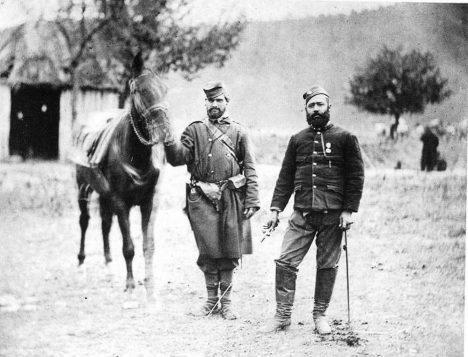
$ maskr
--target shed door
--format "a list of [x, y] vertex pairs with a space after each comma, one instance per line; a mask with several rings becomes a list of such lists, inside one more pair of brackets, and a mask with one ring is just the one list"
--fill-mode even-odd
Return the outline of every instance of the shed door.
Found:
[[38, 158], [41, 159], [58, 159], [58, 144], [60, 101], [60, 90], [53, 89], [49, 87], [41, 87], [25, 85], [21, 85], [18, 89], [12, 89], [11, 98], [11, 112], [10, 141], [9, 143], [10, 155], [19, 155], [26, 159]]

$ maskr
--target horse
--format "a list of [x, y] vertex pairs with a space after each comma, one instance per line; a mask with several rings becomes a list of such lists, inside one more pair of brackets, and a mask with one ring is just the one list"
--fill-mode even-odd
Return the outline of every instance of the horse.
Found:
[[[135, 288], [132, 266], [134, 254], [134, 246], [130, 233], [129, 213], [132, 207], [139, 206], [141, 213], [141, 225], [143, 236], [143, 248], [145, 263], [145, 284], [148, 300], [154, 301], [153, 255], [155, 249], [153, 231], [155, 217], [153, 203], [160, 174], [165, 162], [164, 142], [171, 134], [171, 127], [166, 96], [168, 89], [159, 76], [145, 67], [140, 53], [134, 57], [132, 68], [132, 77], [129, 82], [130, 92], [130, 108], [126, 109], [120, 116], [111, 120], [113, 130], [108, 132], [108, 143], [102, 156], [101, 162], [88, 165], [76, 164], [76, 179], [78, 186], [78, 203], [80, 211], [79, 223], [81, 230], [81, 241], [78, 256], [79, 266], [83, 264], [85, 257], [85, 237], [90, 217], [89, 212], [89, 197], [94, 190], [99, 196], [99, 202], [104, 251], [106, 265], [112, 261], [109, 244], [109, 235], [114, 214], [118, 217], [123, 244], [123, 255], [125, 259], [127, 275], [125, 289], [131, 296]], [[97, 141], [92, 145], [95, 149]], [[87, 152], [89, 158], [92, 152]]]

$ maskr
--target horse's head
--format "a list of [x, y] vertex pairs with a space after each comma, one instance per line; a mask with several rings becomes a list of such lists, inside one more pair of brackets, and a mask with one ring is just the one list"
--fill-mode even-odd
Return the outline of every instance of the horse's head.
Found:
[[143, 61], [141, 57], [141, 52], [135, 58], [133, 64], [133, 77], [129, 83], [130, 87], [131, 107], [131, 121], [136, 134], [141, 142], [146, 145], [153, 145], [161, 141], [164, 141], [171, 130], [168, 107], [166, 99], [168, 88], [157, 75], [150, 70], [143, 67]]

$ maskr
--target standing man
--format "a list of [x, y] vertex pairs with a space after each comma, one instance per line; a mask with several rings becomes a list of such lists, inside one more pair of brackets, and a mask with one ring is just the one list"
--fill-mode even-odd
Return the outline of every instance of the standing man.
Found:
[[330, 123], [330, 99], [328, 93], [320, 86], [314, 85], [304, 94], [306, 115], [309, 127], [292, 136], [288, 145], [273, 195], [270, 218], [263, 228], [274, 229], [279, 222], [278, 215], [286, 206], [294, 191], [295, 196], [293, 213], [283, 240], [280, 256], [276, 261], [276, 314], [260, 331], [271, 332], [289, 327], [291, 323], [291, 315], [294, 299], [296, 278], [299, 266], [315, 238], [317, 247], [316, 263], [317, 267], [313, 316], [316, 329], [320, 334], [330, 334], [331, 329], [325, 318], [325, 313], [331, 299], [341, 253], [342, 230], [348, 228], [351, 223], [352, 212], [357, 212], [362, 194], [364, 179], [364, 172], [360, 149], [357, 139], [354, 135]]
[[195, 315], [205, 316], [218, 311], [219, 307], [218, 303], [219, 295], [221, 304], [220, 311], [224, 319], [236, 319], [237, 317], [231, 306], [231, 293], [234, 269], [238, 266], [242, 254], [252, 254], [250, 219], [259, 208], [259, 200], [257, 176], [250, 137], [245, 127], [231, 119], [226, 109], [230, 99], [225, 86], [222, 82], [210, 82], [203, 88], [206, 95], [205, 104], [208, 117], [202, 120], [198, 120], [189, 125], [182, 134], [181, 142], [173, 142], [166, 145], [167, 161], [174, 166], [186, 164], [191, 176], [190, 183], [187, 184], [187, 211], [199, 252], [197, 264], [204, 273], [208, 297], [204, 305]]
[[426, 126], [423, 134], [420, 139], [423, 143], [422, 153], [421, 158], [421, 170], [423, 171], [427, 170], [428, 172], [433, 170], [437, 166], [438, 156], [437, 147], [438, 149], [439, 141], [437, 136], [433, 131], [430, 126]]

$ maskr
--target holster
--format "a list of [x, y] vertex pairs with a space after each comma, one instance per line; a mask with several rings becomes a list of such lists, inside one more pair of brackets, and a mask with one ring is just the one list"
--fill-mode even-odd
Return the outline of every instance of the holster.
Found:
[[227, 187], [230, 189], [238, 189], [246, 185], [246, 179], [245, 175], [241, 174], [237, 174], [237, 175], [232, 177], [227, 180]]
[[234, 190], [245, 186], [246, 182], [246, 178], [243, 174], [239, 174], [226, 180], [221, 181], [217, 183], [210, 183], [199, 181], [191, 182], [187, 187], [188, 190], [195, 188], [197, 191], [210, 200], [218, 212], [220, 211], [220, 205], [219, 205], [222, 195], [223, 190], [227, 188]]

